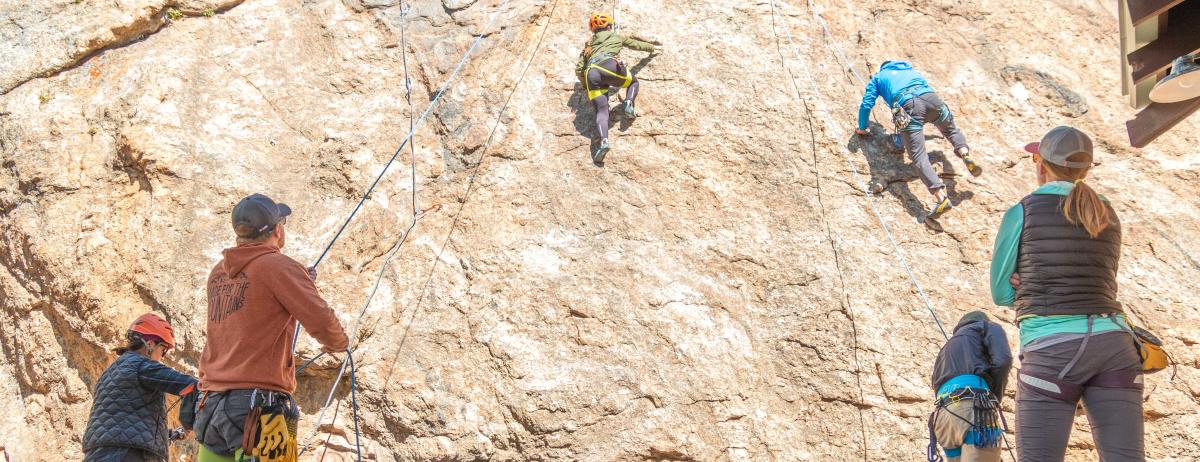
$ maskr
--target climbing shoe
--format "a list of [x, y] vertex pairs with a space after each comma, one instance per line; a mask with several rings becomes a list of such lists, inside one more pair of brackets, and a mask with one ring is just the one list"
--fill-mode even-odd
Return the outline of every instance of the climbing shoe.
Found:
[[929, 219], [936, 219], [940, 217], [953, 208], [953, 206], [949, 198], [946, 198], [936, 204], [934, 208], [927, 217]]
[[960, 156], [962, 159], [965, 165], [972, 176], [977, 177], [981, 176], [984, 170], [973, 160], [969, 154]]
[[624, 110], [626, 117], [630, 119], [634, 119], [637, 117], [634, 105], [632, 101], [626, 101], [624, 105]]
[[610, 149], [608, 140], [609, 139], [605, 138], [601, 141], [600, 145], [592, 156], [592, 159], [595, 164], [602, 164], [605, 156], [609, 149]]

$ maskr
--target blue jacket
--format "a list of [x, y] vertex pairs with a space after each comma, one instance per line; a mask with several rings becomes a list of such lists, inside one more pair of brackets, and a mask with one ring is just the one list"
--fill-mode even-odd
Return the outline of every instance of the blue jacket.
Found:
[[125, 352], [104, 371], [97, 383], [91, 413], [83, 438], [83, 449], [85, 453], [105, 447], [131, 448], [141, 450], [165, 460], [168, 456], [168, 433], [164, 392], [178, 395], [196, 382], [195, 378], [178, 372], [163, 364], [134, 352]]
[[868, 124], [869, 116], [877, 98], [881, 96], [889, 106], [893, 108], [904, 103], [913, 97], [928, 93], [933, 91], [921, 74], [914, 70], [908, 62], [900, 61], [891, 61], [882, 66], [877, 74], [867, 83], [859, 112], [858, 123], [858, 128], [866, 130]]

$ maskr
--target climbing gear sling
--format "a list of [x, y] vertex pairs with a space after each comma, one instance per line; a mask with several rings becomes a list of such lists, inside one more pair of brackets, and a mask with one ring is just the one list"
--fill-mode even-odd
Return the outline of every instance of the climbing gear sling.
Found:
[[[939, 398], [935, 403], [935, 408], [928, 419], [929, 443], [927, 450], [927, 462], [940, 462], [944, 460], [938, 452], [938, 445], [935, 429], [935, 422], [939, 415], [946, 413], [968, 424], [970, 428], [964, 436], [963, 443], [982, 448], [999, 447], [1002, 436], [1007, 430], [1007, 426], [1000, 411], [999, 401], [990, 391], [971, 387], [966, 387], [953, 391], [949, 395]], [[973, 404], [973, 419], [969, 419], [952, 411], [949, 407], [964, 401]]]
[[[257, 458], [257, 462], [296, 462], [298, 455], [296, 435], [299, 416], [299, 411], [291, 397], [284, 393], [254, 390], [250, 401], [252, 408], [246, 417], [242, 445], [243, 453]], [[264, 402], [258, 403], [260, 395]]]

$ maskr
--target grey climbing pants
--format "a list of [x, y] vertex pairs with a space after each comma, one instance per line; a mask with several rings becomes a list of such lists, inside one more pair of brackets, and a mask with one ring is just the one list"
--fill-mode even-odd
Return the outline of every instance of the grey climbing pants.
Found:
[[919, 171], [922, 181], [931, 192], [946, 187], [931, 165], [925, 145], [924, 124], [933, 123], [946, 139], [950, 141], [955, 151], [967, 147], [966, 138], [955, 124], [952, 113], [936, 93], [931, 92], [916, 96], [904, 102], [902, 106], [912, 120], [900, 133], [902, 140], [911, 159]]
[[[1084, 386], [1082, 398], [1100, 460], [1128, 462], [1144, 460], [1142, 391], [1138, 389], [1110, 388], [1095, 386]], [[1077, 403], [1059, 401], [1018, 386], [1016, 415], [1018, 459], [1024, 462], [1058, 462], [1064, 460], [1069, 437], [1073, 424]], [[1130, 335], [1122, 330], [1091, 335], [1078, 361], [1062, 379], [1070, 383], [1085, 383], [1100, 372], [1141, 368], [1140, 357]], [[1047, 376], [1057, 376], [1077, 353], [1083, 339], [1076, 339], [1021, 353], [1021, 369]], [[1019, 383], [1024, 376], [1018, 376]]]
[[638, 81], [622, 62], [614, 58], [611, 58], [588, 68], [586, 76], [586, 90], [590, 93], [595, 90], [604, 89], [605, 93], [596, 96], [591, 100], [595, 114], [598, 137], [602, 139], [608, 138], [609, 126], [609, 100], [607, 92], [608, 87], [626, 87], [626, 101], [633, 103], [636, 99], [640, 85]]

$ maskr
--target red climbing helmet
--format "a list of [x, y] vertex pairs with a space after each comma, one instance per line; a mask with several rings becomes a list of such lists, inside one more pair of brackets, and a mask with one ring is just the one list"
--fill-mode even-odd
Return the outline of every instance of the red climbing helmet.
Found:
[[130, 332], [136, 332], [145, 336], [151, 336], [160, 340], [170, 348], [174, 348], [175, 342], [171, 325], [164, 319], [153, 313], [146, 313], [137, 318], [132, 324], [130, 328]]
[[593, 32], [613, 24], [613, 19], [611, 15], [597, 12], [591, 15], [589, 21], [589, 28]]

